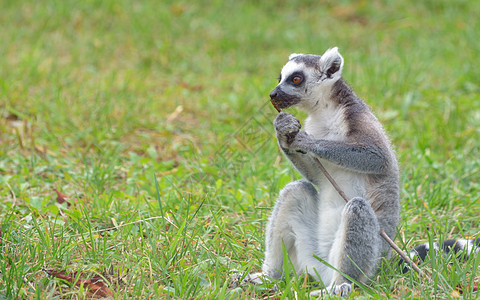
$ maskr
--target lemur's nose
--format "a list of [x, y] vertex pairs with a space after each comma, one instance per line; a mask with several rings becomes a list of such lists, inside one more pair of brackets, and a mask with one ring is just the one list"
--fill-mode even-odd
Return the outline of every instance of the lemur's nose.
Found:
[[270, 94], [270, 98], [273, 99], [278, 96], [276, 95], [278, 94], [275, 88]]

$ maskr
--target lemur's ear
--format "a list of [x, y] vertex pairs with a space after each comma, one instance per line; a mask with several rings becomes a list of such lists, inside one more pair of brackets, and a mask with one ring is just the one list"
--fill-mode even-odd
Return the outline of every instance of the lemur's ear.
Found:
[[343, 58], [338, 51], [338, 46], [333, 48], [329, 49], [321, 56], [319, 64], [320, 66], [320, 70], [322, 74], [322, 80], [329, 79], [336, 79], [340, 78], [342, 71], [344, 62]]
[[293, 53], [291, 55], [290, 53], [289, 60], [291, 60], [300, 55], [302, 54]]

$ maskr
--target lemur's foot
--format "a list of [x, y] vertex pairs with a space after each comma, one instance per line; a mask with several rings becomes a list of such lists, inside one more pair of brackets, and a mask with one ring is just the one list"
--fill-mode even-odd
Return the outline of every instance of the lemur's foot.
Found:
[[339, 285], [334, 285], [330, 287], [325, 289], [317, 290], [310, 292], [310, 296], [319, 296], [321, 297], [326, 295], [329, 294], [337, 295], [343, 297], [347, 297], [350, 295], [351, 291], [351, 284], [349, 283], [343, 283]]
[[[252, 284], [257, 286], [270, 283], [270, 281], [269, 277], [260, 272], [256, 273], [248, 274], [242, 279], [243, 275], [242, 273], [238, 273], [233, 275], [231, 280], [230, 287], [233, 288], [248, 284]], [[279, 289], [278, 288], [275, 284], [272, 288], [268, 288], [273, 291], [277, 291]]]

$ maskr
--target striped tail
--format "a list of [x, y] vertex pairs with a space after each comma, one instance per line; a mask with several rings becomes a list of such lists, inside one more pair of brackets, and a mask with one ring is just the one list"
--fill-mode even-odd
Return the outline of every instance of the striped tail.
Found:
[[[474, 255], [478, 253], [480, 249], [480, 237], [473, 239], [455, 239], [445, 240], [441, 245], [437, 242], [433, 243], [433, 251], [438, 251], [441, 249], [447, 254], [454, 250], [455, 256], [460, 255], [461, 258], [466, 260], [472, 255]], [[413, 249], [409, 253], [409, 257], [414, 261], [423, 262], [430, 251], [431, 251], [429, 243], [424, 243], [419, 245]], [[401, 259], [398, 265], [404, 266], [402, 272], [405, 273], [409, 271], [410, 267], [405, 264], [403, 259]]]

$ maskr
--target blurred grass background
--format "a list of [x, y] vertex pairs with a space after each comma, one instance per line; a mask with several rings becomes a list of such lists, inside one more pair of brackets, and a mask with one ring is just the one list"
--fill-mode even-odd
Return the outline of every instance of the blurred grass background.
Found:
[[[345, 59], [344, 76], [359, 96], [366, 100], [384, 125], [396, 149], [402, 169], [402, 220], [397, 241], [407, 249], [418, 242], [478, 235], [479, 195], [480, 72], [477, 63], [480, 57], [479, 25], [480, 5], [477, 1], [130, 1], [5, 1], [0, 1], [0, 157], [0, 298], [85, 298], [92, 294], [45, 275], [41, 268], [103, 276], [117, 298], [192, 298], [263, 297], [266, 292], [246, 286], [245, 291], [227, 287], [232, 270], [259, 270], [263, 256], [263, 227], [280, 188], [299, 176], [277, 149], [271, 123], [276, 113], [267, 100], [281, 68], [291, 52], [321, 54], [329, 47], [338, 46]], [[437, 280], [445, 289], [422, 285], [413, 273], [404, 278], [396, 268], [384, 267], [370, 291], [359, 290], [357, 297], [428, 297], [442, 293], [450, 297], [458, 284], [477, 280], [478, 261], [458, 268], [458, 277], [432, 263], [426, 267], [440, 270]], [[53, 187], [69, 196], [71, 206], [58, 203]], [[295, 281], [292, 288], [301, 295], [310, 288]], [[288, 281], [282, 297], [292, 297]]]

